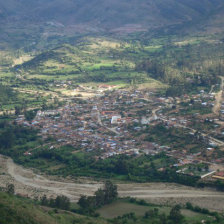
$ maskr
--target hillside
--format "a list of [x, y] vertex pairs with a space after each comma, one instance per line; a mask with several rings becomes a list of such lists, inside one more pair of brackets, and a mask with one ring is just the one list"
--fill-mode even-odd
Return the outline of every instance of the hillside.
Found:
[[[22, 74], [26, 73], [28, 79], [36, 78], [50, 81], [61, 80], [73, 81], [77, 83], [106, 83], [114, 85], [122, 84], [129, 85], [135, 83], [146, 87], [157, 88], [166, 87], [167, 83], [171, 85], [177, 83], [186, 84], [186, 88], [192, 90], [196, 88], [197, 78], [199, 74], [201, 76], [203, 85], [209, 86], [210, 82], [214, 83], [217, 76], [221, 74], [223, 50], [223, 43], [219, 40], [212, 37], [189, 38], [182, 39], [176, 38], [168, 44], [168, 40], [163, 38], [129, 42], [116, 39], [102, 37], [100, 38], [83, 38], [74, 44], [64, 44], [51, 50], [42, 52], [28, 61], [20, 65], [14, 66], [14, 71], [18, 71]], [[195, 82], [195, 85], [191, 86], [189, 82], [186, 82], [187, 78], [191, 80], [191, 84]]]
[[17, 95], [17, 93], [13, 92], [13, 91], [10, 87], [2, 86], [0, 83], [0, 105], [5, 104], [3, 103], [9, 102], [13, 99], [16, 99]]
[[224, 224], [223, 202], [224, 198], [224, 88], [224, 0], [18, 0], [0, 0], [0, 224], [199, 224]]
[[12, 0], [1, 3], [0, 7], [1, 11], [10, 18], [12, 16], [16, 16], [20, 19], [24, 19], [28, 18], [35, 21], [41, 21], [45, 22], [49, 20], [55, 20], [64, 24], [69, 24], [88, 23], [111, 28], [116, 28], [128, 24], [139, 24], [148, 27], [154, 27], [172, 24], [177, 24], [183, 22], [190, 21], [208, 15], [219, 8], [224, 2], [220, 0], [202, 0], [197, 2], [190, 0], [175, 0], [157, 1], [153, 0], [147, 1], [128, 0], [120, 1], [116, 0], [112, 1], [108, 0], [90, 0], [79, 1], [65, 0], [41, 1], [43, 0], [35, 1], [25, 0], [19, 1]]
[[140, 52], [136, 55], [133, 55], [132, 49], [132, 45], [122, 41], [106, 38], [85, 38], [80, 40], [80, 42], [74, 45], [65, 44], [51, 50], [43, 52], [32, 59], [20, 65], [14, 67], [14, 70], [29, 74], [28, 78], [33, 78], [49, 80], [72, 80], [79, 83], [96, 82], [107, 82], [115, 84], [129, 84], [135, 79], [139, 84], [146, 83], [144, 84], [155, 82], [155, 85], [159, 87], [161, 83], [152, 79], [144, 72], [136, 72], [135, 67], [135, 63], [140, 54], [145, 58], [147, 54]]
[[0, 37], [7, 45], [11, 43], [17, 48], [26, 45], [29, 40], [34, 46], [36, 42], [41, 43], [59, 38], [80, 35], [78, 34], [100, 33], [104, 32], [108, 33], [125, 34], [142, 31], [150, 30], [150, 33], [157, 31], [181, 33], [191, 31], [196, 32], [203, 32], [207, 30], [210, 32], [216, 31], [217, 32], [223, 31], [223, 10], [224, 4], [222, 0], [202, 0], [198, 1], [188, 0], [143, 0], [139, 2], [138, 0], [125, 0], [121, 1], [115, 0], [87, 0], [78, 1], [70, 0], [49, 0], [45, 1], [23, 0], [19, 1], [13, 0], [0, 2], [0, 23], [2, 31]]
[[51, 208], [43, 207], [34, 204], [34, 202], [28, 199], [11, 196], [5, 193], [0, 192], [0, 223], [3, 224], [41, 224], [67, 224], [80, 223], [85, 224], [89, 223], [96, 224], [106, 224], [107, 222], [103, 220], [96, 218], [92, 218], [79, 215], [70, 212], [60, 211], [55, 212], [55, 210]]

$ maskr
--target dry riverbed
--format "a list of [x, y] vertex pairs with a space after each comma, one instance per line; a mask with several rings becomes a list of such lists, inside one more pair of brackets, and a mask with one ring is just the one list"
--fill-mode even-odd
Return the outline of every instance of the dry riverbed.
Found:
[[[32, 170], [29, 170], [17, 165], [10, 159], [6, 157], [0, 156], [0, 187], [5, 187], [7, 183], [14, 183], [16, 190], [16, 192], [22, 195], [26, 195], [32, 197], [39, 196], [46, 194], [48, 197], [62, 194], [68, 197], [73, 201], [77, 201], [81, 195], [92, 195], [99, 188], [103, 186], [103, 182], [97, 182], [93, 180], [84, 178], [75, 180], [67, 179], [61, 179], [54, 177], [49, 177], [42, 175], [35, 174]], [[204, 189], [202, 190], [175, 184], [159, 183], [127, 183], [129, 184], [120, 183], [118, 186], [119, 196], [124, 198], [128, 196], [146, 200], [153, 203], [162, 204], [166, 204], [185, 203], [189, 201], [196, 205], [207, 208], [211, 210], [223, 211], [224, 205], [224, 193], [215, 191], [208, 189]]]

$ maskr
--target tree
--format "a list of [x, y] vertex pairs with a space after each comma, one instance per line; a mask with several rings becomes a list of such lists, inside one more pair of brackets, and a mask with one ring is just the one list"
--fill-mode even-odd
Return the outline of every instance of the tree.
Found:
[[115, 185], [110, 181], [106, 181], [104, 189], [105, 195], [105, 204], [111, 203], [113, 201], [117, 198], [118, 194], [117, 190], [117, 186]]
[[96, 206], [97, 207], [99, 207], [105, 204], [105, 195], [104, 190], [100, 189], [99, 190], [95, 192]]
[[14, 184], [8, 184], [7, 187], [6, 192], [11, 195], [14, 195], [15, 193], [15, 188]]
[[189, 202], [186, 203], [186, 208], [190, 210], [193, 210], [193, 205]]
[[168, 222], [167, 217], [164, 213], [160, 215], [159, 219], [161, 224], [167, 224]]
[[45, 194], [42, 198], [41, 196], [41, 205], [46, 206], [48, 205], [48, 200], [46, 195]]
[[79, 206], [84, 209], [87, 209], [89, 206], [87, 198], [87, 196], [82, 195], [79, 200], [78, 203]]
[[26, 111], [25, 114], [24, 114], [27, 121], [32, 121], [35, 117], [37, 113], [37, 110], [29, 110], [31, 111]]
[[50, 197], [49, 204], [50, 207], [55, 207], [55, 199], [51, 198]]
[[55, 200], [55, 207], [58, 208], [62, 209], [67, 210], [70, 208], [70, 202], [69, 198], [68, 198], [65, 196], [57, 196], [57, 198]]
[[22, 110], [21, 106], [15, 106], [15, 115], [20, 115], [22, 111]]
[[181, 213], [181, 209], [180, 205], [177, 205], [173, 207], [170, 212], [169, 219], [172, 220], [173, 223], [178, 224], [176, 223], [180, 224], [183, 223], [183, 219], [184, 219], [183, 215]]
[[14, 134], [12, 129], [9, 128], [7, 129], [1, 134], [0, 139], [0, 146], [7, 149], [12, 147], [14, 144], [16, 140], [15, 134]]
[[115, 169], [116, 173], [121, 174], [128, 174], [128, 165], [126, 160], [124, 159], [126, 158], [121, 158], [118, 160], [117, 161], [115, 165]]
[[78, 205], [82, 208], [85, 213], [88, 212], [89, 214], [94, 212], [94, 208], [95, 209], [106, 204], [108, 204], [112, 202], [116, 199], [118, 195], [117, 190], [117, 186], [115, 185], [110, 181], [106, 181], [103, 191], [102, 189], [100, 189], [96, 191], [94, 196], [88, 196], [90, 197], [84, 196], [82, 195], [79, 200], [78, 203]]

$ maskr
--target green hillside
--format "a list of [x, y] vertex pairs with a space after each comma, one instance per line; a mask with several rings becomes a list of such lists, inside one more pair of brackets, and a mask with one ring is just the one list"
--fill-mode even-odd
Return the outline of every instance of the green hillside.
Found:
[[93, 224], [106, 224], [107, 222], [103, 220], [96, 218], [92, 218], [74, 214], [69, 212], [61, 211], [57, 211], [51, 208], [43, 207], [34, 204], [32, 200], [17, 197], [9, 195], [0, 191], [0, 223], [3, 224], [73, 224], [77, 223], [84, 224], [92, 223]]
[[145, 84], [154, 82], [158, 87], [163, 85], [159, 82], [154, 80], [148, 76], [146, 72], [137, 72], [135, 68], [135, 64], [138, 57], [141, 52], [139, 54], [133, 55], [133, 50], [132, 45], [125, 42], [112, 39], [102, 38], [89, 38], [87, 39], [83, 39], [77, 44], [73, 46], [66, 44], [49, 51], [44, 52], [38, 55], [29, 61], [26, 62], [21, 65], [15, 67], [14, 69], [21, 71], [22, 75], [25, 72], [29, 74], [28, 78], [33, 78], [51, 80], [72, 80], [78, 83], [97, 82], [108, 82], [116, 84], [131, 84], [134, 79], [139, 84], [143, 83]]
[[176, 36], [168, 36], [161, 38], [151, 39], [144, 35], [139, 41], [138, 36], [132, 39], [122, 40], [102, 37], [100, 38], [82, 38], [75, 43], [62, 45], [49, 51], [45, 51], [32, 59], [20, 65], [14, 67], [14, 70], [18, 71], [22, 74], [26, 73], [28, 79], [36, 79], [52, 81], [55, 80], [69, 80], [78, 83], [100, 83], [121, 84], [130, 85], [134, 84], [152, 88], [163, 88], [169, 85], [179, 87], [179, 90], [187, 91], [196, 90], [200, 85], [209, 88], [214, 84], [219, 82], [217, 77], [221, 75], [224, 69], [223, 64], [223, 52], [224, 46], [220, 36], [208, 36], [180, 38]]
[[[115, 27], [124, 25], [137, 23], [151, 27], [155, 27], [163, 25], [176, 24], [180, 22], [184, 22], [199, 18], [200, 16], [209, 15], [214, 10], [218, 9], [223, 3], [221, 0], [202, 0], [197, 2], [190, 0], [168, 0], [164, 1], [160, 0], [144, 0], [140, 2], [136, 0], [126, 0], [120, 1], [116, 0], [112, 1], [108, 0], [93, 0], [75, 1], [65, 0], [61, 1], [57, 0], [49, 1], [41, 1], [43, 0], [35, 1], [26, 0], [20, 1], [11, 0], [6, 2], [1, 2], [0, 7], [1, 11], [5, 12], [9, 17], [13, 13], [18, 16], [18, 18], [22, 20], [29, 16], [33, 21], [54, 20], [65, 24], [80, 23], [100, 24], [104, 26]], [[23, 16], [25, 11], [26, 17]]]
[[41, 48], [63, 42], [67, 38], [81, 35], [96, 34], [102, 33], [124, 35], [132, 33], [150, 31], [150, 35], [161, 33], [176, 33], [181, 35], [184, 33], [196, 33], [207, 32], [211, 33], [218, 32], [223, 32], [223, 10], [224, 4], [222, 0], [202, 0], [198, 1], [188, 0], [140, 0], [125, 0], [121, 1], [117, 0], [81, 0], [77, 1], [67, 0], [49, 0], [45, 1], [23, 0], [21, 1], [12, 0], [0, 2], [0, 22], [1, 28], [0, 39], [1, 37], [0, 49], [12, 47], [17, 49], [23, 47], [30, 49]]

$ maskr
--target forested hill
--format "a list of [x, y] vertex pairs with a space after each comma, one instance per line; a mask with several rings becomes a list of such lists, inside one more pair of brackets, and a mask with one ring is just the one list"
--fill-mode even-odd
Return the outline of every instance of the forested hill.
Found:
[[85, 23], [86, 24], [106, 28], [116, 28], [130, 24], [137, 24], [145, 28], [162, 27], [169, 25], [193, 21], [197, 22], [198, 20], [205, 19], [214, 14], [216, 14], [224, 4], [223, 0], [202, 0], [198, 1], [192, 0], [124, 0], [47, 0], [8, 0], [6, 1], [0, 0], [0, 14], [8, 21], [13, 21], [18, 20], [24, 22], [43, 22], [54, 21], [64, 24], [62, 25], [81, 24]]

